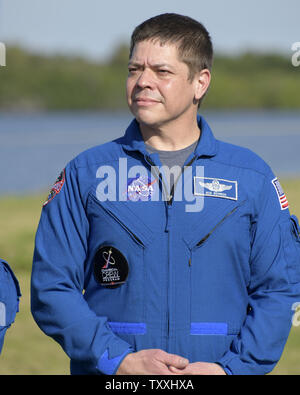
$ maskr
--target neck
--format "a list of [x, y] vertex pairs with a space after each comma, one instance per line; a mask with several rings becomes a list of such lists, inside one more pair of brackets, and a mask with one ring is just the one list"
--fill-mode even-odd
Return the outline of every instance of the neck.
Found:
[[181, 124], [180, 122], [172, 123], [165, 125], [153, 125], [155, 126], [146, 125], [140, 122], [140, 128], [144, 141], [155, 149], [165, 151], [174, 151], [182, 149], [189, 146], [199, 139], [201, 132], [197, 123], [197, 117], [188, 123]]

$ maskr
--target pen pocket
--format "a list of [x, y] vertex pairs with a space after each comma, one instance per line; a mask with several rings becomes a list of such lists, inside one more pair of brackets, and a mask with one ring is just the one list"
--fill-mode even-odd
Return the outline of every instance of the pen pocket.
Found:
[[293, 214], [288, 220], [281, 224], [281, 232], [282, 238], [284, 245], [284, 251], [287, 264], [287, 271], [290, 283], [296, 283], [300, 282], [300, 229], [299, 225], [298, 220]]
[[[188, 259], [190, 283], [190, 323], [203, 322], [209, 325], [202, 328], [210, 328], [210, 322], [214, 323], [219, 321], [222, 323], [231, 322], [234, 316], [230, 318], [230, 314], [226, 316], [227, 305], [232, 303], [238, 310], [240, 305], [233, 299], [232, 286], [235, 281], [240, 289], [242, 294], [247, 300], [247, 285], [250, 280], [250, 268], [249, 264], [250, 248], [250, 224], [242, 209], [244, 202], [239, 203], [241, 204], [230, 206], [227, 211], [222, 213], [216, 218], [212, 222], [209, 228], [207, 228], [205, 233], [202, 228], [198, 237], [192, 234], [192, 241], [185, 240], [188, 247]], [[232, 326], [228, 326], [231, 332]], [[218, 329], [218, 325], [212, 327]], [[224, 326], [222, 328], [224, 334]]]

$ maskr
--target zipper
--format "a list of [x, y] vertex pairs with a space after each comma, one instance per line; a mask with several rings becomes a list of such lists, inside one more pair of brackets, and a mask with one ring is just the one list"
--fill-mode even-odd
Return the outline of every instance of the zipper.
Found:
[[[169, 205], [170, 196], [168, 193], [168, 189], [161, 174], [158, 170], [157, 167], [149, 156], [148, 156], [144, 159], [151, 165], [154, 170], [156, 177], [161, 181], [162, 187], [162, 191], [165, 197], [168, 197], [167, 202], [167, 208]], [[168, 341], [170, 332], [169, 307], [169, 290], [168, 286], [169, 282], [168, 281], [166, 288], [167, 301], [166, 302], [167, 307], [166, 316], [166, 330], [167, 334], [166, 345], [166, 351], [167, 349], [168, 351], [169, 347]], [[170, 262], [169, 264], [170, 248], [170, 238], [169, 229], [168, 232], [168, 270], [169, 272], [169, 268]], [[167, 209], [167, 219], [169, 215], [168, 210]], [[169, 278], [169, 274], [168, 272], [168, 276]]]
[[138, 238], [138, 236], [133, 233], [123, 222], [119, 220], [119, 218], [108, 209], [103, 207], [102, 205], [99, 205], [105, 212], [113, 218], [116, 222], [120, 224], [123, 229], [130, 235], [135, 242], [143, 248], [145, 247], [144, 243]]
[[[214, 226], [212, 230], [199, 241], [194, 248], [198, 248], [204, 244], [207, 240], [225, 220], [233, 214], [245, 201], [244, 200], [241, 204], [235, 207], [229, 212]], [[192, 262], [191, 263], [191, 258], [190, 256], [188, 263], [189, 266], [191, 266]]]
[[196, 246], [197, 247], [201, 246], [214, 232], [226, 219], [236, 211], [239, 206], [237, 206], [224, 216], [223, 219], [217, 223], [213, 229], [197, 243]]
[[194, 156], [188, 163], [188, 164], [184, 166], [181, 173], [175, 181], [172, 187], [170, 194], [170, 198], [167, 203], [171, 206], [173, 202], [174, 195], [176, 186], [180, 177], [184, 173], [185, 167], [187, 167], [191, 166], [193, 162], [194, 162], [197, 157], [198, 156]]
[[[170, 230], [168, 230], [168, 258], [167, 275], [168, 281], [166, 285], [167, 294], [166, 292], [167, 298], [167, 309], [166, 313], [167, 329], [167, 337], [166, 341], [167, 351], [171, 350], [170, 349], [170, 298], [169, 294], [170, 286]], [[168, 214], [169, 216], [169, 211]]]
[[[164, 180], [161, 174], [157, 171], [157, 167], [153, 162], [149, 156], [147, 156], [147, 160], [150, 165], [154, 167], [156, 175], [161, 181], [162, 183], [162, 187], [164, 195], [169, 198], [166, 200], [167, 204], [167, 209], [169, 210], [172, 206], [176, 186], [180, 177], [183, 175], [185, 168], [191, 166], [192, 163], [196, 160], [197, 156], [195, 155], [183, 168], [181, 173], [175, 181], [171, 189], [170, 194], [168, 194], [168, 189], [165, 184]], [[167, 350], [169, 350], [169, 342], [168, 342], [170, 334], [170, 323], [169, 294], [169, 283], [168, 281], [166, 290], [167, 292], [167, 310], [166, 315], [167, 315], [166, 319], [167, 323]], [[170, 271], [170, 230], [168, 230], [168, 277], [169, 279]], [[169, 213], [166, 214], [169, 216]]]
[[145, 247], [142, 241], [122, 222], [110, 211], [105, 209], [104, 210], [108, 212], [108, 214], [112, 216], [129, 234], [134, 240], [134, 241], [142, 247], [144, 248]]
[[[170, 198], [170, 195], [168, 193], [168, 189], [161, 174], [157, 169], [157, 167], [149, 156], [147, 156], [147, 162], [152, 166], [150, 167], [154, 168], [155, 174], [157, 178], [161, 181], [162, 185], [163, 192], [166, 197]], [[169, 200], [170, 199], [166, 200], [169, 201]]]
[[181, 173], [175, 181], [170, 192], [170, 194], [166, 193], [168, 192], [168, 189], [161, 174], [157, 171], [157, 167], [149, 156], [147, 156], [147, 160], [150, 165], [155, 169], [156, 176], [161, 180], [163, 189], [164, 195], [168, 197], [167, 202], [168, 206], [170, 206], [172, 205], [174, 196], [175, 188], [177, 184], [179, 179], [182, 175], [184, 173], [185, 167], [188, 167], [196, 160], [197, 156], [195, 156], [189, 161], [187, 165], [184, 166]]

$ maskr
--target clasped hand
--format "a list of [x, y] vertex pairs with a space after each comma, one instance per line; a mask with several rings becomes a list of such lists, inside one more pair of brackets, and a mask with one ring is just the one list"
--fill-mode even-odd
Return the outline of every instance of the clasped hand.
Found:
[[128, 354], [121, 363], [116, 374], [119, 375], [224, 375], [226, 374], [220, 365], [214, 363], [200, 362], [190, 363], [187, 359], [174, 354], [171, 354], [159, 349], [150, 349], [148, 350], [143, 350], [133, 353]]

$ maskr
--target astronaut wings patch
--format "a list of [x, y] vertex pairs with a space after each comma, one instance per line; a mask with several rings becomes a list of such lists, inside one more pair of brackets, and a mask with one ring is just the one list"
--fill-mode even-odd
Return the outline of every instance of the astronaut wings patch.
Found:
[[238, 182], [236, 181], [222, 179], [216, 178], [202, 177], [194, 176], [194, 194], [200, 196], [211, 197], [226, 198], [224, 199], [238, 200]]
[[58, 177], [50, 191], [49, 195], [43, 206], [44, 207], [58, 194], [59, 194], [64, 184], [65, 180], [65, 170], [64, 168]]

